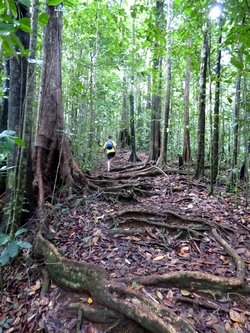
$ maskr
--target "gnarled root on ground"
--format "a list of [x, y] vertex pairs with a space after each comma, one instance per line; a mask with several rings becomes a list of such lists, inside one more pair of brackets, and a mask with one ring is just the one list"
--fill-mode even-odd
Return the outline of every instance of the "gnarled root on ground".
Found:
[[125, 284], [110, 280], [106, 272], [102, 267], [98, 265], [70, 260], [60, 255], [56, 248], [39, 233], [37, 236], [34, 248], [34, 255], [38, 258], [43, 258], [46, 263], [49, 272], [53, 281], [61, 288], [74, 292], [85, 292], [89, 293], [96, 303], [105, 307], [121, 315], [129, 318], [138, 323], [144, 328], [150, 332], [155, 333], [173, 333], [177, 332], [190, 333], [195, 333], [195, 330], [189, 322], [177, 316], [168, 308], [154, 302], [138, 292], [128, 289]]
[[[184, 319], [179, 317], [168, 308], [156, 302], [139, 291], [135, 291], [128, 288], [126, 284], [132, 283], [134, 281], [143, 286], [151, 286], [165, 288], [169, 288], [173, 286], [193, 290], [209, 291], [213, 293], [228, 292], [232, 290], [235, 292], [250, 292], [250, 287], [246, 285], [239, 279], [229, 279], [198, 272], [178, 272], [157, 276], [123, 278], [114, 280], [110, 279], [106, 271], [99, 265], [71, 260], [61, 256], [56, 247], [44, 238], [41, 233], [38, 233], [34, 248], [34, 255], [38, 258], [43, 258], [52, 279], [59, 287], [76, 293], [87, 292], [93, 299], [95, 303], [106, 308], [108, 315], [108, 321], [113, 319], [115, 324], [121, 315], [136, 322], [150, 332], [157, 333], [173, 333], [177, 332], [190, 333], [194, 333], [195, 330], [191, 323]], [[93, 309], [90, 314], [82, 307], [82, 314], [89, 318], [98, 318], [98, 313], [101, 309]]]

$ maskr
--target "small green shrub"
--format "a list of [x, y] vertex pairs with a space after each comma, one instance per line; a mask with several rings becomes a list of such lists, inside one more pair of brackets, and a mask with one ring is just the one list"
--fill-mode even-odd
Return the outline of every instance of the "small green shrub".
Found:
[[21, 228], [15, 233], [13, 238], [9, 235], [3, 234], [5, 233], [0, 233], [0, 246], [6, 245], [5, 246], [0, 256], [0, 266], [4, 266], [8, 263], [10, 259], [16, 257], [18, 253], [20, 248], [27, 249], [32, 247], [32, 246], [29, 242], [16, 240], [17, 237], [23, 233], [29, 231], [25, 228]]

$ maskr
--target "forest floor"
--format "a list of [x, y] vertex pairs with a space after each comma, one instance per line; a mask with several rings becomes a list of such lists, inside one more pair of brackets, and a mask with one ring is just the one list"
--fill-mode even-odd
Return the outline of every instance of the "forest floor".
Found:
[[[118, 155], [112, 170], [108, 173], [104, 162], [87, 180], [96, 186], [79, 190], [78, 194], [69, 198], [64, 198], [63, 193], [54, 205], [48, 204], [46, 225], [48, 226], [46, 238], [57, 247], [61, 254], [67, 258], [102, 265], [113, 280], [131, 276], [133, 281], [128, 287], [169, 308], [175, 313], [189, 321], [198, 333], [250, 333], [250, 295], [232, 291], [221, 293], [179, 288], [178, 285], [165, 288], [141, 286], [135, 282], [137, 277], [176, 272], [204, 272], [218, 277], [235, 278], [237, 273], [236, 262], [214, 234], [213, 229], [245, 264], [244, 280], [248, 285], [250, 281], [250, 211], [244, 190], [245, 183], [239, 183], [237, 193], [228, 193], [223, 183], [214, 188], [214, 195], [209, 196], [209, 182], [205, 177], [203, 181], [197, 181], [184, 170], [176, 171], [176, 165], [163, 172], [152, 165], [146, 165], [147, 155], [138, 153], [141, 163], [128, 163], [129, 151]], [[72, 304], [78, 302], [93, 305], [94, 301], [87, 295], [74, 294], [61, 289], [52, 282], [47, 292], [41, 294], [43, 279], [41, 272], [44, 266], [42, 261], [32, 261], [32, 250], [25, 250], [19, 258], [14, 258], [4, 271], [4, 289], [0, 304], [0, 332], [29, 332], [72, 333], [77, 332], [118, 332], [147, 332], [140, 328], [130, 330], [82, 321], [79, 329], [79, 318]], [[34, 230], [35, 219], [29, 222], [28, 227]]]

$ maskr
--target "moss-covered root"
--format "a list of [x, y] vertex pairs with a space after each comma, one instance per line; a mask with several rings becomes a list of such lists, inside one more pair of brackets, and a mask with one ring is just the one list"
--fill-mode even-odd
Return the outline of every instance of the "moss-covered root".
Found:
[[145, 296], [129, 291], [127, 287], [123, 284], [109, 280], [106, 271], [101, 267], [97, 265], [86, 263], [82, 263], [64, 258], [51, 243], [44, 239], [40, 233], [38, 233], [34, 248], [34, 256], [44, 259], [51, 277], [56, 284], [63, 289], [69, 290], [73, 292], [88, 292], [97, 303], [136, 322], [151, 333], [195, 333], [194, 327], [186, 321], [176, 316], [167, 309], [148, 300]]

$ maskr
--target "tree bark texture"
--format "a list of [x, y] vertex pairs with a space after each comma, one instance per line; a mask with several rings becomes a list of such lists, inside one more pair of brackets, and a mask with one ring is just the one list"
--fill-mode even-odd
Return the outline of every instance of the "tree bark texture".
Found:
[[[130, 103], [130, 124], [131, 144], [131, 153], [129, 158], [129, 162], [134, 162], [139, 161], [139, 157], [138, 159], [136, 152], [136, 147], [135, 128], [135, 114], [134, 107], [135, 109], [134, 102], [134, 70], [132, 67], [131, 71], [131, 75], [130, 80], [131, 80], [130, 85], [130, 93], [129, 97]], [[133, 22], [132, 34], [133, 46], [135, 42], [134, 33], [134, 19]], [[134, 59], [134, 54], [133, 57]]]
[[74, 184], [73, 173], [82, 174], [74, 161], [67, 136], [64, 132], [64, 123], [62, 105], [62, 79], [61, 75], [62, 39], [62, 11], [56, 6], [47, 6], [46, 11], [50, 18], [48, 23], [45, 27], [44, 31], [43, 66], [41, 77], [41, 97], [39, 116], [38, 132], [33, 155], [33, 168], [35, 172], [34, 187], [36, 191], [38, 205], [41, 209], [45, 197], [49, 196], [62, 185], [66, 185], [70, 194]]
[[[183, 141], [183, 145], [182, 158], [184, 163], [187, 163], [191, 161], [191, 155], [190, 140], [189, 119], [189, 110], [190, 90], [190, 71], [191, 55], [188, 55], [186, 63], [186, 72], [185, 81], [184, 102], [184, 122]], [[191, 45], [191, 41], [190, 38], [187, 42], [188, 47], [192, 46]]]
[[[20, 55], [18, 59], [14, 56], [9, 59], [10, 72], [9, 87], [8, 112], [8, 130], [12, 130], [15, 131], [18, 137], [22, 137], [23, 127], [25, 114], [24, 107], [26, 92], [26, 83], [28, 63], [26, 57]], [[7, 232], [15, 232], [20, 225], [23, 204], [23, 200], [17, 200], [20, 191], [22, 191], [20, 187], [18, 175], [19, 169], [21, 166], [21, 147], [15, 145], [13, 150], [8, 157], [8, 168], [6, 191], [6, 204], [8, 205], [8, 209], [6, 209], [4, 214], [1, 228]], [[29, 34], [19, 29], [16, 34], [25, 49], [29, 49], [29, 41], [30, 37]], [[19, 18], [25, 17], [29, 18], [29, 14], [28, 10], [25, 6], [19, 5], [17, 9]], [[16, 47], [17, 54], [19, 54], [20, 49]], [[24, 173], [28, 172], [25, 168]]]
[[198, 139], [197, 156], [195, 172], [195, 178], [198, 179], [204, 176], [205, 153], [205, 120], [206, 98], [206, 84], [208, 53], [208, 32], [205, 30], [204, 35], [203, 44], [201, 57], [200, 76], [200, 85], [199, 106], [198, 129]]
[[[232, 165], [231, 180], [231, 184], [233, 187], [236, 181], [238, 172], [236, 172], [237, 168], [238, 158], [239, 138], [238, 131], [239, 133], [239, 123], [238, 125], [240, 110], [240, 100], [241, 90], [240, 92], [241, 87], [241, 83], [242, 69], [238, 68], [237, 78], [235, 90], [235, 97], [234, 114], [233, 135], [233, 148]], [[239, 62], [242, 62], [242, 53], [240, 50], [239, 57]]]
[[[151, 124], [150, 129], [150, 145], [148, 161], [157, 161], [160, 155], [161, 149], [161, 117], [162, 95], [162, 63], [163, 59], [160, 51], [162, 46], [160, 42], [156, 41], [153, 52], [153, 68], [152, 87], [153, 91], [152, 96]], [[156, 5], [155, 24], [159, 30], [163, 30], [162, 27], [164, 21], [163, 18], [164, 11], [163, 10], [163, 1], [156, 1]]]
[[[163, 125], [161, 143], [161, 149], [159, 158], [157, 162], [158, 167], [163, 167], [166, 162], [167, 158], [167, 154], [168, 134], [168, 127], [170, 110], [170, 106], [171, 102], [170, 103], [171, 91], [171, 67], [172, 63], [171, 52], [171, 46], [172, 42], [171, 39], [170, 32], [172, 21], [172, 10], [173, 4], [172, 0], [168, 0], [167, 21], [167, 50], [166, 73], [166, 89], [165, 102], [163, 120]], [[161, 4], [162, 8], [163, 6], [163, 1]]]
[[216, 76], [217, 82], [216, 80], [215, 95], [214, 115], [213, 124], [213, 139], [212, 143], [211, 162], [211, 180], [212, 186], [215, 181], [217, 177], [218, 173], [219, 159], [219, 121], [220, 99], [220, 82], [221, 60], [221, 48], [220, 50], [222, 40], [222, 36], [220, 34], [218, 41], [218, 45], [219, 49], [217, 54], [216, 71]]

